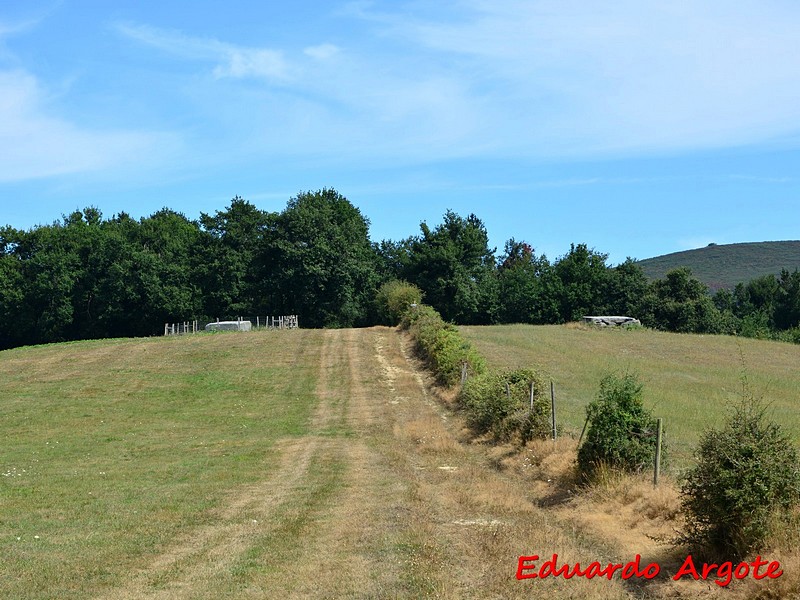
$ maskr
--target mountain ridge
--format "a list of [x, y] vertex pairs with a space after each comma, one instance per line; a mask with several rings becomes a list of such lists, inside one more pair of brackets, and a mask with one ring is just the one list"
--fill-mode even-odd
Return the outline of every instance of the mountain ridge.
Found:
[[746, 242], [730, 244], [710, 244], [706, 247], [671, 253], [646, 259], [635, 261], [650, 279], [662, 278], [669, 270], [681, 267], [689, 267], [694, 275], [712, 290], [735, 287], [739, 283], [745, 283], [757, 277], [772, 274], [778, 276], [783, 268], [792, 271], [800, 268], [800, 240], [787, 240], [783, 241]]

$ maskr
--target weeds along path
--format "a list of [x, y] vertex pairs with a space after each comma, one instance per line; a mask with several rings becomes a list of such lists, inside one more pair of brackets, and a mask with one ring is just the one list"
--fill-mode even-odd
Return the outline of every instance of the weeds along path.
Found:
[[630, 598], [618, 581], [580, 579], [516, 581], [517, 556], [536, 553], [546, 558], [555, 552], [581, 562], [615, 559], [576, 533], [549, 522], [546, 511], [538, 508], [527, 484], [494, 468], [484, 449], [459, 442], [460, 426], [434, 398], [402, 335], [390, 328], [319, 331], [323, 338], [316, 380], [317, 405], [307, 434], [279, 439], [280, 462], [257, 483], [230, 490], [228, 500], [200, 527], [189, 531], [161, 554], [150, 559], [120, 585], [99, 598], [117, 599], [242, 598], [526, 598], [549, 594], [555, 598]]

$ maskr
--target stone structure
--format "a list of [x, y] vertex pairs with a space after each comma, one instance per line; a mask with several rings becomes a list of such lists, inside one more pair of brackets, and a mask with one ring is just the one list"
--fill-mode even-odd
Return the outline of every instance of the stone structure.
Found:
[[613, 326], [629, 326], [633, 325], [640, 326], [641, 322], [637, 319], [625, 316], [583, 316], [583, 322], [597, 325], [602, 327]]

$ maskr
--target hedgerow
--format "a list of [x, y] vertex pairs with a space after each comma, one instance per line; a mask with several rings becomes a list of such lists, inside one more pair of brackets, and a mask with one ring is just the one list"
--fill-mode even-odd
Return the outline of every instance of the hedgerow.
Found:
[[[511, 371], [489, 371], [467, 380], [459, 393], [458, 400], [466, 415], [468, 425], [477, 433], [492, 433], [496, 439], [507, 440], [517, 437], [522, 444], [536, 437], [545, 437], [550, 433], [551, 424], [549, 419], [550, 407], [545, 394], [544, 382], [538, 373], [530, 369], [518, 369]], [[531, 385], [533, 385], [533, 402], [531, 407], [530, 394]]]
[[408, 329], [422, 358], [426, 361], [440, 383], [447, 386], [453, 386], [459, 381], [462, 371], [462, 365], [466, 364], [468, 377], [472, 377], [483, 373], [486, 369], [485, 362], [471, 344], [461, 336], [456, 327], [444, 321], [436, 310], [426, 305], [420, 305], [405, 312], [401, 321], [401, 327]]
[[[449, 386], [455, 385], [461, 377], [463, 365], [467, 365], [467, 378], [458, 395], [458, 400], [466, 415], [468, 425], [478, 434], [490, 433], [498, 440], [518, 439], [522, 444], [536, 437], [545, 437], [550, 431], [550, 407], [546, 397], [544, 382], [538, 373], [530, 369], [520, 369], [508, 371], [487, 371], [484, 360], [472, 346], [461, 336], [456, 327], [444, 321], [436, 310], [426, 305], [419, 305], [403, 313], [400, 326], [409, 331], [419, 353], [428, 364], [440, 383]], [[531, 403], [531, 385], [533, 385], [533, 403]]]

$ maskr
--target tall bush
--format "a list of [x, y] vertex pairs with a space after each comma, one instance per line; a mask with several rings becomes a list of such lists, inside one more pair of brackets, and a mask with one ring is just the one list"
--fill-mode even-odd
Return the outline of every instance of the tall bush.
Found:
[[688, 473], [682, 486], [683, 506], [687, 520], [687, 532], [682, 541], [737, 558], [761, 549], [767, 540], [770, 524], [780, 514], [800, 502], [800, 469], [797, 450], [779, 425], [767, 419], [764, 405], [745, 390], [743, 397], [721, 429], [712, 429], [704, 433], [696, 452], [697, 464]]
[[420, 305], [424, 294], [416, 285], [400, 280], [391, 280], [381, 285], [377, 291], [375, 300], [377, 313], [381, 322], [386, 325], [397, 325], [406, 311], [412, 307]]
[[588, 429], [585, 439], [578, 452], [578, 468], [585, 477], [591, 478], [599, 467], [606, 466], [632, 472], [638, 472], [648, 465], [653, 464], [655, 456], [657, 422], [643, 405], [643, 387], [634, 374], [617, 375], [613, 374], [606, 374], [601, 381], [598, 396], [587, 406]]

